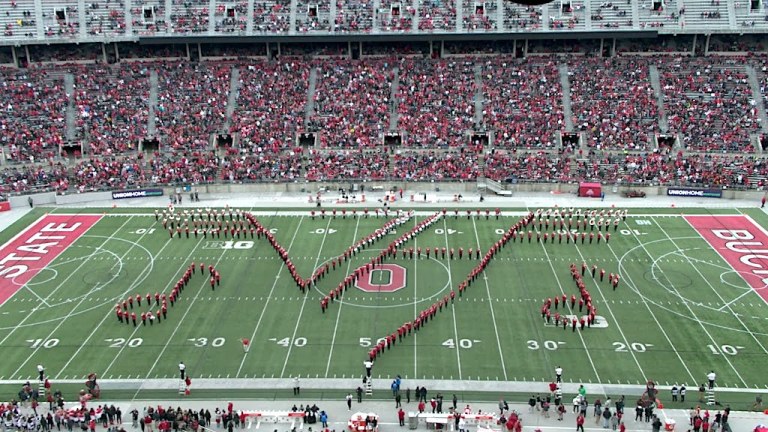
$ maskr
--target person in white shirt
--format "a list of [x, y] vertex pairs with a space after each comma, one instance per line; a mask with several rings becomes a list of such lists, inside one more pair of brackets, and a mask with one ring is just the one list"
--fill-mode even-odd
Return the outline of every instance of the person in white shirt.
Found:
[[559, 366], [558, 366], [555, 368], [556, 380], [557, 383], [561, 383], [562, 381], [562, 375], [563, 369]]
[[181, 380], [184, 380], [185, 378], [185, 371], [186, 367], [184, 363], [180, 361], [179, 366], [180, 376]]
[[39, 364], [38, 363], [37, 368], [39, 375], [39, 381], [44, 381], [44, 378], [45, 370], [43, 366], [44, 365]]
[[711, 391], [714, 387], [716, 376], [715, 372], [713, 371], [711, 371], [707, 376], [707, 377], [709, 384], [709, 388]]
[[368, 360], [364, 361], [364, 366], [366, 370], [367, 377], [369, 378], [371, 377], [371, 373], [372, 367], [374, 363], [372, 361]]

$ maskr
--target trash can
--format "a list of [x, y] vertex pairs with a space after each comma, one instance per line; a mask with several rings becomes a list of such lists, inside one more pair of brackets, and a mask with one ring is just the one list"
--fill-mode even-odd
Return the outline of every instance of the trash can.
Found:
[[418, 429], [418, 414], [415, 412], [409, 412], [408, 415], [408, 426], [410, 430], [414, 430]]

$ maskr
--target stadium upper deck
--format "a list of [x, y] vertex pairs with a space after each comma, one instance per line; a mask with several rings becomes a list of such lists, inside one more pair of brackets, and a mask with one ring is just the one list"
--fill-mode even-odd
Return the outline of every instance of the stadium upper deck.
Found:
[[115, 0], [10, 0], [0, 3], [0, 24], [3, 30], [0, 46], [67, 41], [92, 42], [136, 41], [141, 38], [170, 37], [240, 37], [353, 36], [432, 35], [491, 36], [501, 34], [523, 37], [549, 37], [553, 33], [594, 32], [598, 34], [644, 32], [664, 34], [760, 33], [768, 30], [765, 0], [558, 0], [542, 7], [528, 7], [501, 0]]

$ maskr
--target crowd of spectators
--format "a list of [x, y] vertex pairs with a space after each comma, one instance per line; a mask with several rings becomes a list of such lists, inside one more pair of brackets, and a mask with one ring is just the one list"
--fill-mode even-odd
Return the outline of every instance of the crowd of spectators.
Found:
[[512, 30], [536, 30], [542, 27], [542, 11], [540, 7], [524, 6], [511, 2], [504, 2], [504, 28]]
[[153, 35], [167, 32], [169, 23], [166, 22], [165, 7], [165, 0], [137, 0], [132, 2], [133, 9], [131, 8], [133, 33], [136, 35]]
[[67, 99], [64, 89], [63, 76], [41, 68], [31, 68], [29, 69], [0, 69], [0, 103], [3, 113], [0, 117], [0, 140], [5, 150], [5, 157], [13, 161], [34, 163], [36, 159], [50, 158], [58, 155], [58, 147], [64, 140]]
[[709, 58], [681, 58], [671, 62], [659, 62], [660, 78], [671, 133], [680, 133], [683, 138], [683, 144], [686, 149], [698, 151], [711, 151], [754, 152], [751, 137], [759, 128], [757, 108], [751, 92], [746, 73], [739, 59], [728, 59], [714, 66]]
[[373, 26], [373, 0], [335, 0], [337, 5], [336, 10], [336, 15], [334, 18], [334, 31], [343, 33], [352, 32], [370, 32]]
[[483, 175], [493, 180], [511, 182], [523, 181], [540, 182], [551, 182], [555, 181], [566, 182], [574, 181], [574, 177], [571, 173], [571, 158], [567, 155], [554, 152], [540, 150], [534, 151], [501, 150], [493, 152], [485, 157]]
[[476, 92], [474, 62], [466, 60], [423, 60], [405, 59], [399, 63], [398, 114], [398, 129], [404, 132], [409, 146], [428, 148], [455, 148], [466, 144], [466, 131], [472, 128], [475, 108], [474, 98]]
[[320, 132], [319, 139], [323, 147], [342, 148], [365, 148], [374, 147], [382, 143], [382, 136], [388, 127], [391, 92], [394, 64], [385, 60], [373, 60], [364, 62], [338, 61], [329, 61], [318, 67], [317, 82], [314, 98], [314, 113], [309, 122], [309, 129]]
[[652, 139], [658, 131], [658, 116], [656, 99], [649, 75], [649, 62], [641, 57], [624, 58], [619, 57], [610, 59], [600, 58], [588, 58], [570, 62], [568, 66], [571, 89], [571, 100], [575, 126], [586, 133], [587, 141], [585, 145], [599, 149], [643, 150], [652, 145]]
[[209, 0], [173, 0], [171, 10], [171, 19], [173, 32], [182, 34], [189, 33], [198, 33], [207, 32], [209, 28]]
[[391, 32], [413, 32], [413, 19], [416, 14], [416, 10], [410, 5], [406, 3], [401, 3], [397, 0], [381, 0], [381, 7], [378, 13], [378, 20], [379, 18], [378, 28], [380, 31]]
[[129, 63], [120, 67], [114, 68], [102, 65], [81, 66], [75, 76], [75, 85], [74, 102], [76, 113], [76, 139], [84, 141], [85, 153], [92, 155], [117, 155], [136, 150], [139, 141], [147, 136], [148, 112], [148, 104], [150, 87], [148, 66], [141, 63]]
[[496, 2], [482, 2], [480, 3], [468, 1], [462, 1], [463, 7], [463, 24], [462, 28], [468, 31], [482, 31], [495, 30], [497, 26], [498, 7]]
[[200, 150], [208, 147], [210, 136], [215, 133], [223, 132], [231, 78], [232, 65], [226, 62], [212, 62], [198, 63], [176, 62], [172, 63], [158, 63], [151, 66], [158, 72], [158, 98], [156, 112], [158, 134], [173, 151], [185, 150]]
[[311, 64], [299, 61], [287, 61], [285, 62], [256, 63], [240, 68], [240, 76], [237, 108], [233, 114], [231, 131], [240, 135], [241, 144], [249, 153], [268, 152], [276, 153], [292, 147], [296, 133], [303, 128]]
[[562, 107], [562, 91], [557, 63], [553, 59], [532, 57], [527, 60], [516, 60], [509, 58], [489, 58], [484, 62], [482, 79], [485, 98], [483, 109], [484, 126], [494, 132], [493, 145], [499, 148], [552, 148], [556, 145], [555, 134], [564, 129], [564, 119]]
[[398, 180], [413, 181], [471, 181], [476, 179], [480, 171], [478, 156], [474, 151], [419, 151], [409, 150], [396, 152], [393, 157], [391, 177]]
[[[662, 184], [671, 183], [763, 187], [768, 171], [765, 159], [738, 154], [753, 152], [752, 143], [760, 125], [744, 66], [733, 62], [748, 61], [755, 65], [764, 95], [767, 70], [760, 59], [675, 59], [671, 62], [654, 57], [572, 58], [564, 60], [541, 56], [518, 59], [494, 56], [433, 59], [411, 57], [371, 59], [362, 62], [337, 59], [295, 59], [244, 63], [167, 61], [57, 66], [23, 69], [0, 69], [1, 141], [6, 159], [16, 163], [0, 174], [2, 192], [49, 188], [63, 193], [184, 182], [320, 181], [346, 179], [393, 179], [409, 181], [471, 181], [482, 175], [500, 181], [580, 181]], [[583, 151], [570, 145], [558, 150], [558, 133], [564, 130], [559, 64], [568, 62], [574, 127], [586, 138]], [[671, 134], [682, 137], [683, 151], [664, 147], [654, 151], [653, 138], [658, 133], [659, 115], [649, 72], [652, 65], [658, 66]], [[139, 142], [148, 136], [151, 71], [158, 74], [156, 125], [160, 146], [157, 152], [137, 152]], [[66, 145], [68, 104], [75, 113], [75, 139], [83, 144], [85, 160], [61, 164], [59, 146]], [[237, 103], [231, 122], [226, 118], [232, 67], [240, 69]], [[307, 148], [295, 140], [299, 132], [315, 132], [319, 146]], [[211, 135], [229, 132], [237, 137], [235, 144], [212, 145]], [[401, 147], [384, 148], [383, 136], [391, 131], [402, 135]], [[311, 70], [317, 70], [312, 110], [306, 109]], [[488, 142], [469, 142], [475, 129], [493, 134]], [[482, 124], [474, 125], [477, 93], [482, 94]], [[400, 70], [396, 105], [391, 100], [395, 66]], [[69, 99], [64, 84], [67, 72], [74, 77], [75, 90]], [[388, 130], [396, 106], [395, 131]], [[482, 83], [482, 92], [477, 92], [477, 75]]]
[[419, 0], [419, 12], [418, 29], [424, 31], [455, 31], [456, 27], [456, 14], [455, 1], [447, 0]]
[[296, 28], [298, 32], [303, 33], [323, 32], [326, 33], [331, 30], [330, 4], [330, 0], [321, 1], [307, 0], [298, 0], [297, 5]]
[[304, 179], [311, 181], [319, 181], [353, 179], [362, 179], [381, 180], [390, 178], [390, 157], [386, 151], [378, 150], [369, 151], [357, 150], [340, 150], [324, 151], [310, 151], [306, 166]]
[[236, 3], [217, 4], [214, 14], [215, 18], [215, 31], [223, 33], [244, 32], [247, 28], [247, 1], [240, 1]]
[[254, 30], [261, 33], [287, 33], [290, 27], [290, 18], [291, 12], [290, 10], [291, 0], [263, 0], [255, 2], [253, 15], [254, 25]]
[[92, 0], [87, 4], [86, 15], [86, 24], [88, 35], [97, 35], [120, 36], [124, 35], [126, 30], [125, 13], [125, 9], [122, 1], [118, 0], [113, 3], [111, 0]]

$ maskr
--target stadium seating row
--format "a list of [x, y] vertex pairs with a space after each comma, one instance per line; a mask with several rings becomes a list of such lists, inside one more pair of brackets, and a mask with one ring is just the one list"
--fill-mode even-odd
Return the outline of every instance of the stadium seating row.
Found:
[[32, 39], [85, 40], [112, 40], [139, 36], [299, 34], [408, 33], [543, 31], [626, 30], [654, 29], [671, 33], [728, 29], [733, 32], [768, 28], [765, 9], [760, 1], [664, 0], [635, 1], [575, 0], [560, 0], [541, 7], [527, 7], [509, 1], [489, 0], [423, 0], [403, 2], [399, 0], [297, 0], [263, 0], [250, 2], [242, 0], [137, 0], [128, 1], [92, 0], [83, 4], [75, 0], [11, 0], [0, 5], [0, 22], [6, 39], [21, 41]]

